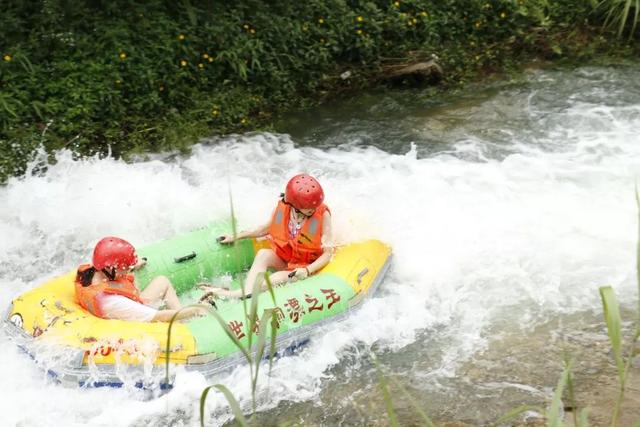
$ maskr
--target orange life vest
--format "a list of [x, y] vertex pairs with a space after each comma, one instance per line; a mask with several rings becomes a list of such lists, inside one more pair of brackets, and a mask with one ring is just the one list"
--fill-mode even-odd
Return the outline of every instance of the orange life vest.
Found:
[[[104, 314], [101, 309], [98, 299], [102, 294], [113, 294], [123, 296], [142, 304], [140, 297], [140, 292], [134, 283], [134, 275], [127, 275], [116, 280], [110, 281], [106, 281], [99, 283], [83, 286], [78, 277], [76, 279], [75, 284], [76, 298], [81, 307], [87, 310], [94, 315], [98, 317], [104, 318]], [[79, 274], [80, 273], [92, 267], [88, 264], [83, 264], [78, 269]]]
[[305, 219], [301, 227], [296, 236], [291, 237], [289, 231], [290, 212], [292, 207], [280, 200], [274, 212], [268, 231], [268, 236], [272, 248], [280, 258], [287, 262], [290, 269], [306, 266], [322, 255], [323, 251], [322, 244], [323, 216], [326, 211], [330, 212], [328, 207], [322, 204], [316, 208], [314, 214], [310, 217]]

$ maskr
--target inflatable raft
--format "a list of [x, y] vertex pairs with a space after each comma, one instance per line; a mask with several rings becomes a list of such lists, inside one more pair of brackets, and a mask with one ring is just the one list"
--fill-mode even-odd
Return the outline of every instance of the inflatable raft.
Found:
[[[243, 302], [237, 299], [215, 300], [215, 308], [226, 325], [226, 332], [220, 321], [211, 315], [173, 324], [168, 355], [166, 351], [168, 323], [152, 323], [101, 319], [92, 315], [77, 304], [74, 291], [75, 269], [15, 298], [9, 307], [5, 319], [6, 331], [54, 377], [62, 383], [84, 386], [117, 386], [131, 382], [140, 387], [163, 386], [166, 358], [172, 365], [183, 365], [186, 370], [199, 371], [208, 377], [243, 362], [243, 355], [228, 334], [233, 334], [246, 349], [250, 332]], [[320, 271], [307, 279], [275, 288], [275, 303], [268, 291], [258, 296], [258, 316], [266, 309], [273, 308], [277, 318], [276, 349], [281, 354], [307, 341], [313, 330], [324, 324], [342, 319], [359, 305], [380, 283], [390, 264], [392, 250], [380, 241], [371, 240], [338, 247], [331, 262]], [[147, 265], [136, 273], [136, 282], [142, 290], [157, 275], [168, 275], [184, 304], [195, 303], [202, 293], [194, 284], [214, 278], [226, 277], [232, 287], [239, 285], [257, 250], [267, 246], [266, 241], [242, 240], [231, 246], [218, 244], [215, 237], [228, 232], [228, 226], [214, 225], [138, 249], [138, 255], [148, 259]], [[252, 343], [257, 341], [254, 333]]]

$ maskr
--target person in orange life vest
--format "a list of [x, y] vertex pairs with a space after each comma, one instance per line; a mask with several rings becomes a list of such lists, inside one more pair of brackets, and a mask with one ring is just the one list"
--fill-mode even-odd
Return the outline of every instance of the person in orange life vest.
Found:
[[[218, 239], [222, 244], [229, 244], [240, 239], [266, 236], [269, 240], [271, 248], [258, 250], [244, 283], [244, 295], [250, 295], [259, 274], [264, 273], [270, 268], [277, 271], [268, 277], [273, 285], [304, 279], [321, 269], [330, 261], [332, 255], [331, 236], [331, 215], [329, 209], [324, 203], [324, 193], [322, 187], [315, 178], [306, 174], [299, 174], [289, 180], [284, 193], [278, 203], [269, 222], [254, 230], [241, 232], [235, 237], [227, 235]], [[203, 299], [211, 295], [218, 296], [242, 297], [243, 291], [203, 285], [199, 287], [206, 292]], [[262, 281], [261, 287], [266, 290], [266, 281]]]
[[[92, 265], [88, 264], [81, 265], [78, 270], [75, 282], [76, 298], [82, 307], [98, 317], [110, 319], [141, 321], [155, 321], [168, 322], [177, 311], [182, 308], [175, 291], [168, 278], [161, 276], [155, 277], [141, 293], [135, 285], [133, 275], [129, 274], [132, 270], [142, 268], [146, 263], [146, 258], [139, 262], [134, 248], [128, 241], [115, 237], [105, 237], [98, 242], [94, 249], [92, 260]], [[177, 319], [189, 317], [205, 313], [203, 308], [190, 308], [181, 311], [178, 315]], [[166, 309], [158, 309], [162, 304], [166, 304]]]

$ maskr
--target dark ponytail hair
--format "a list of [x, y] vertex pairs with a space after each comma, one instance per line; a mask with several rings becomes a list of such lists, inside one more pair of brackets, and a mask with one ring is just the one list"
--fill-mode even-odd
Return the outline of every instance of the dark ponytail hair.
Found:
[[92, 282], [96, 270], [93, 266], [83, 270], [78, 270], [76, 280], [77, 282], [81, 283], [82, 286], [85, 287], [89, 286]]
[[104, 275], [111, 281], [115, 280], [116, 273], [116, 269], [113, 267], [110, 268], [106, 267], [101, 270]]

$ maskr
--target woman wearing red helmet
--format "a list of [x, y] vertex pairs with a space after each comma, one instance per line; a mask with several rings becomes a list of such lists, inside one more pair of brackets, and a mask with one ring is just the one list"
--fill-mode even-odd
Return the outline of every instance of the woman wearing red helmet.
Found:
[[[78, 270], [75, 282], [76, 297], [80, 305], [85, 309], [98, 317], [110, 319], [141, 321], [170, 321], [173, 316], [182, 306], [170, 281], [164, 276], [155, 277], [141, 293], [135, 285], [133, 275], [129, 274], [132, 269], [142, 268], [146, 263], [146, 258], [139, 262], [135, 249], [128, 241], [115, 237], [105, 237], [97, 243], [94, 249], [92, 263], [81, 265]], [[178, 319], [205, 313], [203, 308], [188, 308], [178, 313]], [[166, 305], [166, 309], [158, 309], [162, 304]]]
[[[206, 286], [201, 286], [202, 289], [215, 295], [237, 297], [250, 294], [259, 274], [264, 273], [271, 268], [277, 271], [269, 276], [271, 283], [275, 285], [306, 278], [322, 268], [330, 261], [332, 250], [330, 242], [331, 230], [331, 215], [329, 209], [324, 203], [324, 192], [317, 180], [308, 174], [298, 174], [290, 179], [268, 223], [252, 231], [239, 232], [237, 236], [223, 236], [220, 241], [224, 244], [230, 244], [235, 240], [265, 236], [269, 239], [271, 248], [258, 251], [244, 283], [244, 291]], [[267, 284], [263, 281], [262, 286], [263, 290]]]

